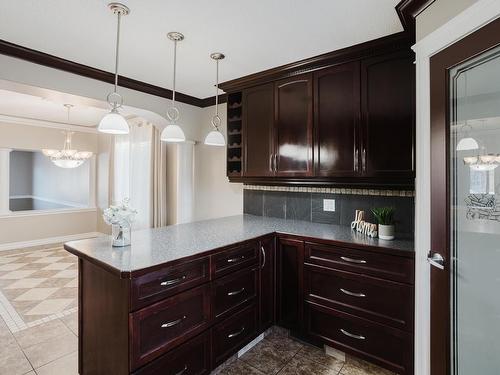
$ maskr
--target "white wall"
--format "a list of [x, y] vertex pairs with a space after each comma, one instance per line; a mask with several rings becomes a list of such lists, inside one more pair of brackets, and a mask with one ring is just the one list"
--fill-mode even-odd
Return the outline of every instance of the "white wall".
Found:
[[[199, 137], [201, 142], [195, 146], [195, 220], [200, 220], [233, 215], [242, 214], [243, 210], [243, 184], [235, 183], [229, 183], [226, 173], [226, 147], [204, 146], [203, 141], [206, 135], [211, 129], [211, 119], [214, 114], [214, 106], [202, 109]], [[219, 113], [222, 119], [222, 130], [225, 136], [227, 127], [226, 110], [226, 103], [219, 106]]]

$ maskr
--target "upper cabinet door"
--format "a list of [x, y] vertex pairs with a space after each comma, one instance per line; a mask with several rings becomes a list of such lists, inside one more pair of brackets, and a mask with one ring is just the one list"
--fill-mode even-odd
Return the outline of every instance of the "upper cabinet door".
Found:
[[314, 96], [315, 134], [314, 151], [315, 171], [316, 176], [341, 177], [348, 177], [357, 176], [360, 172], [359, 133], [360, 103], [360, 62], [352, 62], [335, 66], [331, 68], [322, 70], [314, 74], [315, 98]]
[[361, 66], [362, 88], [362, 121], [364, 133], [361, 152], [363, 174], [368, 177], [384, 178], [384, 181], [408, 180], [414, 178], [414, 141], [415, 119], [415, 73], [412, 54], [405, 51], [382, 56], [363, 61]]
[[244, 168], [243, 175], [251, 177], [270, 176], [274, 173], [272, 166], [273, 148], [274, 99], [274, 86], [272, 83], [247, 89], [243, 91], [243, 129], [244, 151]]
[[274, 131], [275, 153], [273, 163], [275, 174], [279, 176], [310, 176], [313, 174], [312, 151], [313, 142], [312, 109], [312, 74], [306, 74], [279, 81], [275, 83], [275, 124]]

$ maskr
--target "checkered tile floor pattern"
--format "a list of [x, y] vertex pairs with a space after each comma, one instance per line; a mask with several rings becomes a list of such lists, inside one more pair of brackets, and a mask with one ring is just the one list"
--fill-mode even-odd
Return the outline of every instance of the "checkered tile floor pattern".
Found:
[[57, 247], [0, 252], [0, 315], [5, 321], [12, 332], [16, 332], [72, 313], [77, 311], [77, 286], [78, 281], [77, 258], [64, 250], [61, 245]]

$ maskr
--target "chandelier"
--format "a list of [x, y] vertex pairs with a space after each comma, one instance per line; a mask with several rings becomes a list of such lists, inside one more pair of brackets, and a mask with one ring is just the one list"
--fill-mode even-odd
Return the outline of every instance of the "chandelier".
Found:
[[[92, 157], [93, 153], [89, 151], [79, 151], [72, 148], [71, 140], [74, 133], [75, 132], [65, 131], [65, 140], [64, 145], [62, 150], [48, 149], [43, 149], [42, 153], [50, 159], [52, 163], [58, 167], [67, 169], [79, 167], [81, 165], [88, 159]], [[69, 122], [70, 109], [74, 106], [70, 104], [63, 105], [67, 108], [68, 112], [68, 124]]]
[[481, 155], [466, 157], [463, 158], [464, 164], [469, 165], [470, 168], [479, 171], [490, 171], [496, 169], [500, 164], [500, 155], [490, 154], [484, 154], [486, 155]]

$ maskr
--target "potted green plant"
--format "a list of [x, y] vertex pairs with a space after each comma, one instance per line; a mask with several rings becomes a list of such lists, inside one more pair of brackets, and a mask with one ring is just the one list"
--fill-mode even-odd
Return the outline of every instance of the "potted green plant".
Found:
[[392, 207], [382, 207], [378, 208], [373, 208], [372, 212], [378, 224], [378, 234], [380, 239], [387, 240], [393, 240], [395, 237], [394, 215], [395, 209]]

